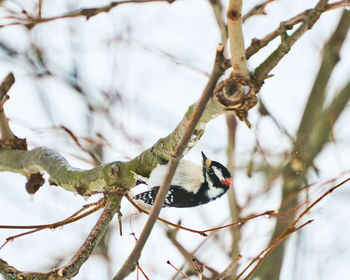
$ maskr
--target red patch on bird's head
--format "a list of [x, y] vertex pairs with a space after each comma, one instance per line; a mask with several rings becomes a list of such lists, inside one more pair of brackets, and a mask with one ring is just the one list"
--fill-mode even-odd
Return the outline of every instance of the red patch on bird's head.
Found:
[[225, 179], [220, 181], [221, 183], [222, 184], [228, 187], [230, 186], [232, 182], [232, 178], [227, 178], [229, 179]]

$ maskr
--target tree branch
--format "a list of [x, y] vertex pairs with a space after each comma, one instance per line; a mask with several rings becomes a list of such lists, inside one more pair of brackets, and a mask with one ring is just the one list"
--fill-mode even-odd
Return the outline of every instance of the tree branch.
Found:
[[254, 76], [256, 80], [257, 85], [261, 85], [270, 72], [289, 51], [294, 44], [307, 30], [311, 29], [320, 16], [326, 9], [328, 0], [320, 0], [315, 7], [310, 12], [306, 17], [300, 27], [295, 30], [292, 35], [288, 36], [286, 33], [285, 23], [281, 23], [279, 30], [281, 37], [281, 42], [277, 49], [261, 64], [255, 69]]
[[7, 92], [8, 92], [15, 81], [15, 76], [11, 73], [9, 73], [3, 81], [0, 86], [0, 134], [1, 138], [0, 139], [4, 141], [9, 140], [13, 140], [16, 138], [15, 137], [11, 130], [9, 126], [8, 121], [4, 112], [3, 106], [6, 101], [8, 98]]
[[[338, 184], [332, 187], [317, 198], [314, 202], [304, 209], [292, 223], [272, 242], [270, 244], [267, 248], [261, 251], [241, 272], [237, 277], [236, 280], [242, 277], [245, 272], [255, 263], [255, 265], [248, 275], [243, 279], [246, 280], [250, 279], [256, 270], [266, 258], [273, 249], [293, 233], [299, 230], [314, 221], [309, 219], [307, 222], [303, 223], [299, 226], [296, 226], [302, 218], [316, 205], [327, 196], [331, 194], [335, 190], [349, 181], [350, 181], [349, 177]], [[270, 279], [275, 279], [273, 278], [267, 278]], [[270, 277], [272, 276], [270, 273]], [[266, 278], [261, 278], [264, 279]]]
[[54, 151], [44, 147], [40, 147], [29, 151], [14, 150], [4, 149], [0, 150], [0, 171], [9, 171], [19, 173], [27, 177], [32, 174], [45, 171], [50, 175], [50, 183], [54, 185], [61, 185], [65, 190], [76, 192], [82, 195], [89, 195], [100, 192], [110, 192], [117, 191], [115, 186], [124, 187], [129, 186], [134, 184], [134, 178], [128, 169], [126, 164], [121, 162], [116, 162], [105, 164], [89, 170], [83, 170], [71, 167], [65, 159], [59, 154]]
[[223, 44], [224, 48], [224, 54], [227, 55], [226, 50], [226, 48], [228, 36], [227, 26], [224, 20], [223, 15], [224, 8], [220, 0], [209, 0], [209, 2], [212, 8], [218, 27], [220, 31], [221, 37], [221, 43]]
[[[252, 39], [252, 41], [250, 45], [246, 50], [246, 58], [248, 59], [256, 53], [262, 48], [266, 46], [273, 40], [278, 37], [281, 33], [279, 28], [277, 28], [277, 29], [268, 34], [262, 39], [255, 39], [257, 38]], [[305, 20], [305, 19], [310, 13], [311, 9], [309, 9], [293, 17], [288, 20], [283, 22], [284, 26], [285, 26], [286, 30], [291, 30], [296, 24], [300, 23]], [[325, 12], [333, 10], [339, 8], [346, 7], [350, 6], [350, 4], [349, 0], [342, 0], [344, 1], [333, 2], [335, 3], [328, 4], [326, 9], [323, 11]], [[267, 1], [270, 2], [272, 1]]]
[[[282, 174], [283, 178], [282, 199], [280, 209], [280, 214], [289, 213], [285, 217], [278, 219], [271, 239], [270, 244], [279, 237], [294, 219], [298, 202], [298, 192], [305, 182], [305, 177], [315, 158], [328, 142], [332, 127], [343, 110], [350, 97], [349, 83], [340, 94], [331, 101], [331, 105], [322, 111], [320, 111], [324, 104], [324, 93], [313, 90], [319, 86], [316, 84], [310, 94], [309, 99], [304, 112], [304, 116], [308, 116], [308, 118], [303, 117], [298, 129], [297, 136], [289, 162], [284, 168]], [[323, 66], [329, 58], [331, 59], [329, 67], [333, 68], [338, 56], [334, 51], [338, 53], [345, 38], [344, 27], [349, 27], [349, 16], [350, 12], [344, 11], [341, 19], [335, 31], [326, 46], [322, 62], [315, 83], [324, 75], [323, 79], [327, 80], [330, 74]], [[285, 244], [281, 243], [275, 248], [262, 264], [256, 273], [262, 280], [265, 280], [278, 278], [282, 264], [284, 254]], [[319, 105], [319, 100], [311, 95], [320, 96], [323, 105]], [[319, 90], [325, 90], [325, 86], [322, 81]], [[305, 129], [306, 123], [311, 125], [310, 129]], [[316, 106], [311, 105], [311, 100], [314, 100]], [[342, 103], [340, 106], [332, 106], [332, 105]], [[332, 110], [331, 116], [329, 110]]]
[[120, 205], [122, 197], [123, 196], [118, 195], [109, 197], [105, 208], [99, 219], [86, 240], [82, 246], [75, 255], [71, 263], [60, 269], [56, 270], [57, 275], [66, 277], [70, 278], [78, 273], [80, 268], [85, 261], [89, 258], [94, 249], [98, 244], [101, 239], [108, 228], [114, 216], [120, 209]]
[[233, 68], [232, 75], [240, 78], [244, 80], [249, 80], [250, 76], [247, 66], [246, 62], [246, 58], [244, 45], [244, 41], [242, 29], [242, 0], [229, 0], [229, 3], [227, 13], [227, 19], [228, 35], [230, 43], [231, 64]]
[[[24, 226], [4, 225], [0, 225], [0, 229], [33, 229], [33, 230], [22, 233], [6, 238], [6, 240], [0, 247], [1, 250], [8, 242], [15, 240], [14, 239], [46, 229], [55, 229], [62, 226], [75, 222], [83, 218], [84, 218], [100, 209], [105, 206], [106, 202], [105, 196], [97, 202], [86, 205], [85, 205], [79, 210], [69, 217], [63, 220], [54, 223], [48, 224], [34, 225]], [[94, 206], [93, 208], [87, 211], [84, 211], [91, 207]]]
[[[232, 178], [235, 178], [235, 168], [234, 155], [236, 140], [236, 136], [237, 122], [235, 116], [231, 114], [226, 114], [226, 122], [228, 134], [227, 139], [227, 147], [226, 151], [227, 157], [227, 165], [226, 165], [232, 176]], [[232, 220], [236, 221], [240, 220], [240, 216], [241, 208], [238, 203], [234, 186], [234, 180], [228, 192], [228, 197], [231, 216]], [[241, 227], [231, 227], [231, 249], [232, 259], [235, 260], [240, 254], [239, 243], [241, 239]], [[232, 279], [236, 276], [237, 268], [237, 262], [235, 265], [232, 263], [231, 269], [227, 270], [225, 275], [229, 272], [231, 273], [226, 277], [232, 277], [227, 279]]]
[[266, 15], [265, 10], [266, 6], [271, 3], [277, 0], [266, 0], [266, 1], [260, 4], [258, 4], [249, 10], [243, 17], [243, 22], [244, 22], [249, 18], [253, 16], [262, 15]]
[[[328, 139], [331, 128], [330, 126], [335, 122], [340, 112], [342, 112], [343, 107], [338, 108], [337, 112], [333, 112], [331, 116], [328, 110], [322, 111], [326, 96], [326, 87], [333, 71], [340, 58], [339, 57], [339, 53], [350, 26], [350, 12], [345, 10], [338, 25], [336, 31], [331, 37], [324, 49], [323, 59], [318, 73], [311, 92], [309, 96], [305, 110], [297, 133], [296, 143], [298, 155], [297, 157], [302, 161], [310, 165], [312, 161], [319, 152], [321, 148]], [[347, 102], [345, 89], [345, 95], [341, 98], [344, 106]], [[321, 130], [326, 133], [320, 133]]]
[[0, 259], [0, 273], [7, 279], [17, 279], [36, 280], [59, 279], [69, 279], [78, 273], [80, 268], [83, 264], [90, 256], [94, 249], [96, 247], [103, 236], [114, 216], [116, 212], [118, 212], [120, 208], [120, 203], [123, 196], [117, 195], [106, 198], [108, 199], [106, 206], [104, 210], [96, 224], [88, 236], [86, 240], [82, 246], [75, 255], [71, 263], [63, 267], [47, 273], [33, 272], [24, 272], [20, 271], [9, 265], [4, 260]]
[[[135, 186], [136, 181], [131, 171], [146, 177], [148, 176], [154, 167], [161, 163], [168, 163], [171, 153], [182, 139], [197, 102], [189, 107], [187, 112], [182, 120], [170, 135], [161, 139], [151, 147], [129, 162], [123, 162], [117, 161], [99, 166], [89, 170], [83, 170], [70, 166], [66, 159], [56, 152], [47, 148], [43, 147], [36, 148], [29, 151], [6, 149], [0, 147], [0, 171], [9, 171], [22, 174], [28, 178], [33, 174], [44, 172], [49, 174], [51, 184], [62, 186], [65, 190], [74, 192], [84, 195], [91, 195], [97, 193], [122, 193]], [[186, 153], [200, 139], [203, 134], [206, 123], [216, 116], [225, 112], [225, 105], [222, 105], [216, 98], [211, 98], [208, 103], [195, 128], [193, 135], [190, 139], [186, 147]], [[216, 75], [221, 75], [229, 66], [226, 59], [222, 56], [215, 66], [215, 71]]]
[[207, 85], [189, 121], [185, 132], [181, 140], [174, 151], [168, 165], [168, 169], [162, 182], [155, 201], [148, 219], [136, 244], [129, 256], [119, 271], [114, 278], [116, 280], [122, 280], [134, 270], [139, 259], [143, 248], [150, 234], [162, 207], [172, 179], [175, 173], [178, 164], [183, 155], [195, 129], [199, 121], [212, 94], [218, 79], [223, 73], [222, 63], [224, 59], [223, 54], [223, 46], [219, 44], [217, 51], [213, 69]]
[[101, 13], [106, 13], [118, 6], [124, 4], [133, 4], [155, 2], [167, 2], [170, 4], [176, 0], [125, 0], [123, 1], [113, 1], [106, 5], [100, 7], [90, 8], [84, 8], [66, 13], [61, 15], [49, 17], [41, 17], [41, 15], [35, 16], [28, 16], [27, 12], [23, 13], [26, 17], [8, 17], [5, 19], [11, 19], [16, 21], [6, 24], [0, 25], [0, 28], [16, 25], [24, 25], [30, 29], [34, 27], [38, 24], [44, 23], [61, 19], [69, 18], [84, 17], [88, 20], [88, 19]]

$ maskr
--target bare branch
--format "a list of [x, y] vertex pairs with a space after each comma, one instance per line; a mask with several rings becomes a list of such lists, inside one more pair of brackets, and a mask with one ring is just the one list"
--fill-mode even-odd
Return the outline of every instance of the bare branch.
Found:
[[264, 79], [268, 76], [269, 73], [279, 62], [289, 51], [292, 46], [307, 30], [311, 29], [320, 16], [326, 9], [328, 0], [320, 0], [315, 7], [305, 18], [303, 22], [300, 27], [295, 30], [292, 35], [288, 36], [286, 33], [285, 23], [281, 23], [279, 30], [281, 37], [281, 42], [278, 48], [260, 65], [256, 68], [254, 74], [256, 81], [258, 85], [263, 83]]
[[[228, 133], [227, 134], [227, 146], [226, 151], [227, 159], [227, 163], [226, 165], [232, 176], [232, 178], [235, 178], [235, 171], [234, 152], [235, 150], [236, 138], [237, 120], [233, 114], [226, 114], [226, 124]], [[231, 216], [231, 220], [238, 221], [240, 218], [241, 207], [238, 203], [235, 190], [234, 179], [228, 193], [228, 198]], [[232, 241], [231, 250], [232, 258], [235, 259], [240, 255], [240, 250], [239, 245], [241, 238], [241, 227], [232, 227], [231, 230]], [[236, 276], [237, 265], [234, 265], [230, 271], [231, 276]]]
[[[302, 119], [298, 129], [303, 129], [303, 133], [297, 132], [297, 136], [289, 162], [284, 168], [282, 173], [283, 179], [282, 200], [280, 208], [280, 213], [289, 214], [282, 219], [278, 219], [270, 242], [274, 242], [284, 231], [293, 220], [297, 212], [298, 198], [299, 191], [304, 184], [307, 172], [313, 166], [313, 162], [315, 158], [328, 142], [331, 131], [333, 125], [344, 108], [347, 101], [350, 97], [350, 90], [346, 94], [347, 88], [345, 86], [345, 93], [340, 95], [343, 103], [335, 108], [330, 117], [328, 109], [320, 110], [324, 105], [324, 101], [323, 92], [311, 91], [309, 99], [314, 99], [315, 104], [311, 104], [305, 108], [304, 115], [308, 115], [310, 119]], [[282, 264], [283, 256], [285, 248], [285, 243], [280, 243], [260, 267], [256, 273], [263, 280], [271, 279], [279, 275]], [[330, 66], [334, 64], [336, 60], [331, 57], [337, 58], [338, 54], [333, 52], [335, 49], [339, 51], [345, 37], [340, 34], [344, 34], [344, 27], [349, 25], [349, 16], [350, 12], [344, 10], [342, 18], [332, 36], [338, 39], [329, 41], [333, 46], [327, 46], [326, 49], [331, 50], [331, 55], [324, 52], [323, 60], [330, 59]], [[325, 70], [322, 62], [319, 73], [329, 73]], [[309, 124], [308, 129], [304, 129], [304, 121]], [[320, 90], [325, 89], [321, 81]], [[327, 80], [328, 74], [323, 78]], [[319, 109], [314, 111], [314, 106]], [[322, 103], [321, 107], [318, 102]], [[317, 97], [310, 97], [314, 95]]]
[[247, 66], [242, 28], [242, 0], [229, 0], [229, 3], [227, 13], [227, 17], [228, 35], [230, 42], [231, 64], [233, 68], [232, 75], [236, 77], [240, 77], [240, 78], [245, 80], [249, 80], [250, 76]]
[[49, 17], [41, 17], [41, 13], [37, 16], [31, 16], [26, 12], [23, 13], [23, 17], [8, 17], [4, 19], [14, 20], [13, 22], [6, 24], [0, 25], [0, 28], [16, 25], [24, 25], [30, 29], [34, 27], [38, 24], [44, 23], [61, 19], [69, 18], [84, 17], [88, 20], [88, 19], [101, 13], [106, 13], [118, 6], [124, 4], [133, 4], [155, 2], [168, 2], [170, 4], [176, 0], [126, 0], [122, 1], [114, 1], [104, 6], [92, 8], [84, 8], [74, 11], [69, 12], [61, 15]]
[[[79, 210], [69, 217], [61, 221], [50, 224], [23, 226], [1, 225], [0, 224], [0, 229], [35, 229], [30, 231], [29, 231], [12, 236], [8, 237], [4, 243], [0, 246], [0, 250], [7, 244], [17, 238], [37, 232], [46, 229], [55, 229], [62, 226], [75, 222], [81, 219], [86, 217], [102, 208], [105, 204], [106, 202], [105, 198], [103, 198], [97, 202], [86, 205], [85, 205]], [[94, 206], [92, 209], [82, 214], [80, 214], [80, 213], [93, 206]]]
[[75, 255], [71, 263], [63, 267], [47, 273], [33, 272], [24, 272], [20, 271], [9, 265], [4, 261], [0, 258], [0, 273], [7, 279], [23, 279], [34, 280], [61, 279], [65, 279], [70, 278], [77, 274], [79, 270], [82, 265], [90, 256], [94, 249], [97, 245], [103, 236], [109, 225], [115, 213], [119, 210], [122, 196], [115, 196], [109, 197], [104, 210], [99, 219], [82, 246]]
[[172, 155], [169, 162], [167, 171], [160, 187], [149, 217], [135, 246], [128, 258], [114, 278], [119, 280], [123, 279], [133, 271], [141, 255], [142, 250], [152, 230], [153, 226], [156, 221], [162, 207], [172, 179], [175, 173], [178, 164], [184, 152], [197, 124], [199, 121], [207, 103], [212, 95], [214, 89], [218, 79], [223, 73], [223, 69], [221, 65], [224, 59], [223, 54], [223, 45], [218, 46], [213, 70], [206, 87], [193, 113], [182, 138]]
[[237, 270], [238, 264], [239, 259], [243, 256], [240, 255], [236, 255], [238, 256], [233, 257], [231, 262], [227, 267], [216, 279], [217, 280], [225, 280], [229, 279], [230, 276], [235, 276], [235, 271]]
[[186, 279], [190, 280], [190, 278], [180, 269], [179, 269], [176, 267], [168, 260], [167, 263], [168, 264], [172, 267], [180, 274]]
[[350, 180], [349, 177], [338, 184], [334, 186], [325, 192], [320, 196], [310, 205], [306, 209], [300, 213], [293, 223], [290, 224], [287, 229], [285, 229], [283, 233], [278, 236], [269, 246], [258, 254], [242, 271], [237, 277], [236, 279], [239, 280], [248, 269], [257, 261], [258, 261], [250, 272], [243, 280], [248, 280], [273, 249], [289, 236], [293, 233], [299, 230], [310, 223], [314, 220], [309, 220], [301, 225], [300, 226], [296, 226], [299, 221], [316, 205], [327, 196]]
[[[49, 224], [34, 225], [26, 226], [1, 225], [0, 224], [0, 229], [47, 229], [45, 228], [54, 229], [62, 226], [76, 221], [104, 207], [105, 203], [106, 203], [105, 198], [103, 198], [99, 200], [99, 201], [85, 205], [80, 209], [67, 218], [61, 221]], [[83, 212], [87, 209], [93, 207], [93, 212], [90, 212], [89, 210], [88, 214], [84, 213], [83, 216], [79, 214]]]
[[[322, 111], [326, 96], [326, 87], [333, 71], [340, 58], [339, 57], [339, 53], [348, 32], [350, 25], [350, 12], [345, 10], [344, 11], [343, 15], [335, 31], [329, 40], [324, 49], [322, 62], [312, 89], [308, 99], [306, 107], [297, 133], [296, 144], [298, 155], [297, 157], [306, 164], [310, 164], [328, 139], [331, 127], [344, 107], [340, 107], [337, 111], [329, 112]], [[342, 104], [346, 104], [347, 100], [342, 98]], [[346, 92], [344, 96], [346, 98]], [[324, 131], [324, 133], [319, 132]]]
[[[246, 58], [248, 59], [256, 53], [262, 48], [264, 47], [274, 39], [278, 37], [281, 33], [279, 28], [268, 34], [262, 39], [253, 39], [250, 45], [246, 50]], [[288, 20], [283, 22], [284, 25], [287, 31], [291, 29], [297, 24], [302, 22], [309, 15], [312, 10], [310, 9], [299, 14]], [[327, 5], [327, 8], [323, 11], [325, 12], [344, 7], [348, 7], [350, 6], [350, 2], [347, 0], [342, 0], [344, 1], [340, 1], [332, 3]]]
[[221, 43], [223, 44], [224, 48], [224, 54], [227, 55], [226, 50], [226, 48], [228, 36], [227, 26], [224, 20], [223, 16], [224, 8], [220, 0], [209, 0], [209, 2], [213, 10], [214, 15], [218, 26], [220, 31], [221, 37]]
[[[174, 227], [180, 229], [194, 233], [195, 233], [199, 234], [203, 236], [208, 236], [202, 231], [200, 231], [185, 227], [178, 224], [173, 223], [159, 217], [157, 217], [158, 220], [166, 224]], [[145, 210], [139, 206], [127, 195], [125, 196], [132, 205], [140, 212], [145, 214], [150, 215], [150, 212], [149, 212]]]
[[251, 215], [245, 218], [243, 218], [237, 221], [226, 225], [204, 230], [201, 232], [207, 233], [212, 231], [216, 231], [221, 229], [230, 227], [235, 226], [240, 226], [249, 220], [259, 217], [264, 216], [270, 217], [275, 215], [279, 212], [276, 210], [270, 210], [263, 212], [263, 213]]
[[72, 262], [64, 267], [60, 269], [56, 270], [57, 275], [62, 276], [69, 278], [77, 274], [80, 268], [83, 264], [89, 257], [101, 239], [108, 228], [114, 216], [120, 209], [120, 203], [123, 196], [117, 195], [109, 197], [105, 208], [99, 219], [82, 246], [75, 255]]
[[266, 15], [265, 10], [266, 6], [271, 3], [277, 0], [267, 0], [261, 4], [259, 4], [250, 9], [243, 17], [243, 22], [244, 22], [249, 18], [253, 16], [262, 15]]
[[11, 87], [14, 83], [15, 82], [15, 78], [13, 74], [9, 73], [5, 78], [1, 84], [0, 87], [0, 134], [1, 138], [0, 139], [4, 141], [8, 140], [12, 140], [16, 139], [10, 128], [8, 124], [8, 121], [4, 112], [3, 106], [6, 101], [9, 98], [7, 94]]

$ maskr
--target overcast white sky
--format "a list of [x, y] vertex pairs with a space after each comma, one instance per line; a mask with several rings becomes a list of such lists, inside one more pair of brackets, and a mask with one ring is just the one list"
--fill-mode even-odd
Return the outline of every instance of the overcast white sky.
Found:
[[[132, 158], [174, 129], [189, 106], [198, 99], [207, 81], [206, 73], [210, 72], [220, 34], [208, 1], [194, 0], [177, 0], [173, 4], [155, 3], [136, 5], [122, 5], [105, 14], [101, 14], [87, 21], [83, 18], [59, 20], [39, 25], [29, 32], [22, 26], [0, 28], [0, 40], [20, 52], [19, 56], [9, 57], [0, 49], [0, 81], [12, 70], [17, 78], [5, 108], [15, 134], [20, 137], [26, 137], [31, 148], [43, 145], [61, 152], [75, 167], [90, 168], [89, 164], [76, 158], [72, 154], [87, 158], [62, 131], [52, 129], [53, 126], [65, 125], [81, 137], [102, 133], [111, 145], [105, 155], [105, 161], [126, 160]], [[350, 191], [348, 183], [328, 197], [307, 217], [316, 220], [290, 239], [287, 263], [283, 268], [281, 279], [344, 279], [349, 274], [350, 244], [349, 237], [350, 223], [348, 218]], [[336, 26], [341, 11], [332, 11], [323, 15], [314, 28], [305, 35], [273, 71], [274, 77], [267, 80], [259, 95], [273, 115], [292, 136], [296, 131], [322, 55], [322, 47]], [[97, 196], [87, 200], [46, 183], [33, 197], [25, 193], [25, 180], [21, 175], [1, 172], [0, 177], [0, 224], [37, 224], [54, 222], [70, 215], [85, 203], [95, 201]], [[97, 219], [96, 214], [74, 224], [52, 231], [44, 231], [15, 240], [0, 251], [0, 256], [18, 269], [47, 271], [63, 256], [72, 256]], [[269, 153], [268, 158], [271, 164], [277, 164], [283, 154], [292, 145], [268, 117], [259, 121], [256, 107], [248, 116], [254, 127], [250, 130], [241, 122], [238, 127], [237, 149], [235, 157], [238, 168], [234, 182], [239, 202], [244, 203], [248, 196], [261, 190], [265, 183], [261, 175], [255, 173], [250, 179], [243, 168], [250, 159], [256, 135], [262, 147]], [[315, 164], [319, 170], [319, 174], [310, 173], [310, 183], [319, 183], [311, 192], [311, 199], [335, 183], [324, 185], [325, 181], [345, 173], [341, 179], [350, 175], [350, 151], [349, 106], [334, 128], [335, 143], [329, 144], [317, 158]], [[175, 271], [165, 262], [169, 260], [179, 268], [183, 263], [183, 258], [168, 240], [161, 224], [157, 224], [143, 253], [139, 263], [151, 279], [170, 279]], [[317, 1], [279, 0], [267, 6], [267, 15], [248, 19], [244, 27], [246, 46], [254, 36], [259, 38], [278, 27], [279, 23], [315, 5]], [[182, 224], [197, 229], [211, 228], [230, 221], [227, 197], [194, 209], [164, 209], [160, 215], [176, 223], [181, 218]], [[110, 246], [112, 276], [117, 271], [135, 243], [130, 233], [140, 234], [146, 217], [136, 213], [127, 201], [122, 202], [124, 236], [118, 237], [118, 226], [115, 220]], [[220, 116], [208, 124], [204, 136], [185, 158], [200, 162], [200, 151], [204, 151], [208, 157], [225, 163], [226, 127], [224, 117]], [[266, 246], [274, 220], [262, 217], [246, 224], [242, 241], [242, 266]], [[219, 271], [223, 270], [230, 261], [227, 255], [230, 244], [230, 235], [228, 229], [218, 232], [218, 243], [212, 237], [202, 246], [197, 255], [201, 260]], [[350, 67], [350, 40], [348, 37], [329, 85], [329, 98], [335, 95], [349, 79]], [[65, 81], [73, 78], [75, 74], [90, 103], [105, 109], [110, 103], [105, 92], [122, 96], [111, 108], [111, 117], [116, 125], [112, 126], [101, 112], [90, 116], [83, 96], [71, 89]], [[97, 7], [109, 1], [73, 1], [43, 0], [43, 17], [52, 16], [82, 7]], [[33, 43], [43, 49], [47, 64], [56, 77], [36, 78], [33, 69], [41, 66], [28, 67], [27, 53]], [[244, 210], [245, 214], [278, 208], [281, 181], [277, 181], [271, 191], [256, 200]], [[75, 279], [109, 279], [108, 271], [100, 256], [92, 256]], [[190, 252], [203, 241], [203, 237], [180, 231], [177, 237]], [[249, 61], [249, 67], [252, 71], [280, 42], [276, 40]], [[31, 1], [20, 2], [7, 0], [5, 6], [20, 12], [20, 7], [31, 10]], [[16, 231], [0, 230], [0, 243]], [[244, 12], [260, 1], [248, 0], [244, 2]], [[6, 16], [6, 11], [0, 7], [0, 17]], [[129, 137], [140, 140], [130, 144]], [[126, 279], [136, 279], [135, 272]], [[29, 52], [29, 57], [35, 61], [34, 54]], [[0, 25], [8, 22], [0, 19]]]

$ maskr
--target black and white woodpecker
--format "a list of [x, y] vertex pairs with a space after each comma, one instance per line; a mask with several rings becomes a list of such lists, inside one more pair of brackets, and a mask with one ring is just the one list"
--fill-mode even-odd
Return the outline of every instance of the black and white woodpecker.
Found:
[[[180, 161], [174, 176], [169, 190], [165, 199], [163, 207], [176, 207], [180, 208], [187, 207], [194, 207], [205, 204], [218, 198], [225, 194], [231, 185], [232, 179], [231, 175], [227, 168], [218, 162], [208, 159], [202, 151], [202, 166], [187, 160]], [[140, 200], [149, 205], [153, 205], [161, 183], [165, 175], [168, 166], [166, 165], [159, 165], [153, 169], [148, 179], [146, 178], [135, 174], [138, 183], [143, 183], [149, 186], [150, 190], [133, 196], [135, 200]]]

